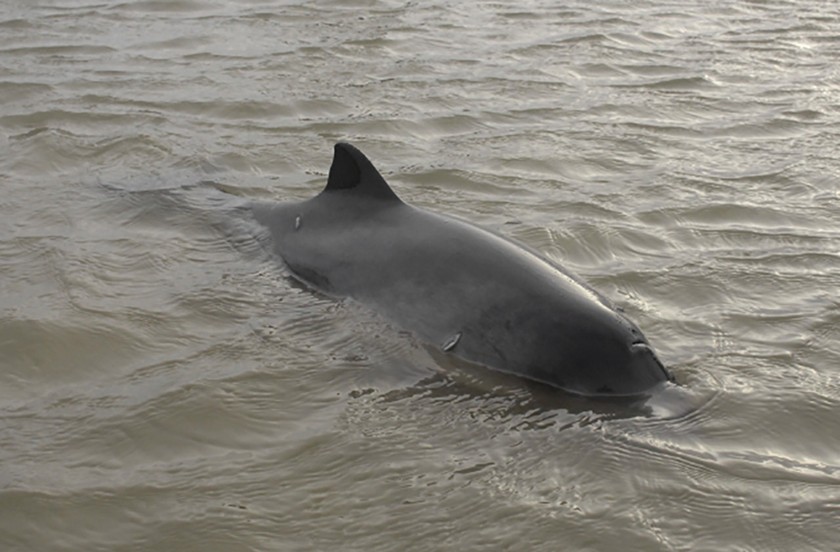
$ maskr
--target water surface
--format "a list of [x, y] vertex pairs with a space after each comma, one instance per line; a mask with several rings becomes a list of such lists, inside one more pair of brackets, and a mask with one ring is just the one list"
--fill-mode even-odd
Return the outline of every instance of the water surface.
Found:
[[[835, 546], [840, 508], [840, 172], [840, 8], [817, 0], [746, 2], [479, 2], [263, 2], [258, 0], [99, 2], [5, 2], [0, 8], [0, 538], [3, 550], [827, 550]], [[335, 140], [351, 140], [370, 156], [405, 201], [469, 219], [526, 243], [574, 271], [620, 305], [637, 321], [682, 384], [680, 400], [661, 400], [642, 413], [553, 397], [515, 381], [453, 367], [411, 337], [352, 303], [319, 296], [294, 283], [260, 245], [236, 204], [238, 198], [303, 199], [321, 190]]]

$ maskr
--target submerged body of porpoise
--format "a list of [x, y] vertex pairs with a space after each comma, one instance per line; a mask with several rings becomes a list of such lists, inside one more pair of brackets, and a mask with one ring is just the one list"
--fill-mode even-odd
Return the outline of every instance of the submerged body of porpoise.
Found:
[[408, 205], [400, 200], [367, 158], [352, 145], [338, 143], [325, 190], [315, 197], [302, 202], [252, 205], [255, 218], [270, 230], [273, 246], [296, 279], [330, 295], [353, 298], [444, 351], [468, 361], [583, 395], [639, 395], [672, 378], [636, 325], [620, 313], [602, 296], [541, 255], [508, 239], [461, 220]]

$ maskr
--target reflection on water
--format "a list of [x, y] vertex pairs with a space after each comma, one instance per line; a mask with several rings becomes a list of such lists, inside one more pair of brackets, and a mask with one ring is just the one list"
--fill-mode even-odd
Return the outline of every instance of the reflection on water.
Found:
[[[834, 546], [840, 489], [837, 410], [840, 405], [840, 291], [838, 133], [838, 12], [833, 5], [809, 0], [688, 6], [665, 2], [466, 4], [445, 1], [415, 4], [191, 1], [100, 3], [58, 0], [48, 4], [6, 3], [0, 8], [0, 407], [0, 544], [4, 550], [524, 549], [673, 550], [826, 550]], [[556, 394], [519, 380], [453, 364], [351, 302], [338, 302], [293, 284], [262, 244], [260, 230], [239, 210], [241, 200], [310, 198], [325, 182], [332, 143], [350, 139], [370, 154], [400, 195], [409, 202], [463, 217], [516, 238], [578, 273], [636, 319], [679, 380], [639, 404], [601, 403]]]

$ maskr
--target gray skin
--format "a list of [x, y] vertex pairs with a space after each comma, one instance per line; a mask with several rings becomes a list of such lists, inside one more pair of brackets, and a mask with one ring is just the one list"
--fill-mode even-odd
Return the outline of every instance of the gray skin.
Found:
[[258, 204], [251, 206], [256, 219], [270, 230], [273, 246], [295, 278], [329, 295], [353, 298], [444, 351], [463, 359], [582, 395], [639, 395], [672, 378], [635, 324], [620, 314], [606, 299], [561, 268], [531, 250], [501, 236], [458, 219], [402, 203], [368, 159], [351, 144], [338, 143], [326, 187], [317, 197], [298, 203]]

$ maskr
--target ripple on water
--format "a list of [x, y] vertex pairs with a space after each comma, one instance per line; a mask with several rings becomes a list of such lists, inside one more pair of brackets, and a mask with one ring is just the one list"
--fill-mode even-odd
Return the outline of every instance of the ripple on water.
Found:
[[[106, 5], [66, 2], [54, 6], [8, 5], [0, 16], [0, 207], [0, 453], [5, 485], [0, 493], [0, 531], [12, 549], [362, 549], [557, 549], [639, 550], [752, 548], [761, 550], [830, 549], [836, 539], [838, 471], [835, 413], [840, 406], [836, 166], [836, 8], [805, 0], [675, 7], [665, 2], [503, 6], [440, 2], [385, 6], [376, 2], [281, 4], [154, 0]], [[565, 399], [510, 378], [452, 363], [351, 301], [338, 302], [297, 286], [266, 251], [223, 189], [247, 198], [308, 198], [324, 185], [332, 141], [356, 140], [409, 201], [476, 221], [514, 237], [579, 273], [636, 319], [680, 381], [638, 406]]]

